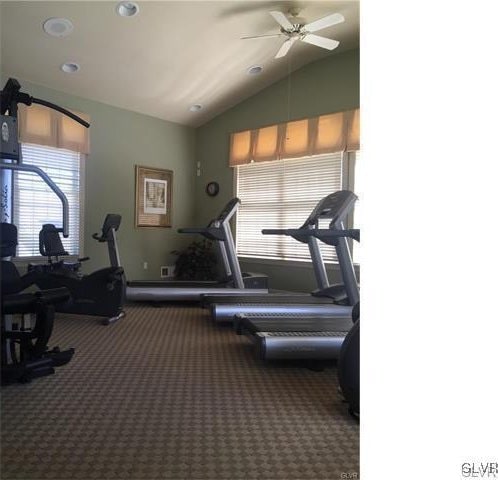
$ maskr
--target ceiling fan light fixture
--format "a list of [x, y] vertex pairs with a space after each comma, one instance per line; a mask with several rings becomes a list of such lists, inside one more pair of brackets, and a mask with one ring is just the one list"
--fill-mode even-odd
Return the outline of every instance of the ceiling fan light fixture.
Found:
[[69, 74], [78, 72], [80, 69], [80, 65], [74, 62], [65, 62], [60, 67], [62, 71]]
[[53, 17], [46, 20], [43, 24], [43, 30], [48, 34], [55, 37], [64, 37], [69, 35], [73, 31], [74, 27], [72, 23], [69, 19], [63, 18], [57, 18]]
[[258, 75], [263, 71], [263, 67], [259, 65], [253, 65], [247, 70], [247, 74], [252, 75]]
[[[342, 14], [338, 13], [331, 14], [314, 21], [310, 23], [306, 23], [305, 19], [298, 17], [299, 7], [292, 7], [287, 16], [284, 12], [274, 10], [269, 13], [280, 27], [280, 33], [272, 34], [257, 35], [241, 37], [243, 39], [249, 39], [268, 38], [282, 36], [286, 37], [286, 39], [277, 52], [275, 56], [276, 59], [281, 58], [286, 56], [293, 44], [299, 40], [305, 43], [313, 45], [329, 50], [333, 50], [339, 46], [339, 41], [311, 33], [345, 22], [345, 18]], [[256, 74], [260, 73], [259, 66], [249, 67], [248, 74]]]
[[130, 17], [135, 16], [139, 13], [139, 9], [138, 5], [134, 2], [128, 1], [123, 1], [118, 3], [116, 10], [117, 14], [123, 17]]
[[194, 112], [200, 111], [202, 109], [202, 105], [200, 104], [194, 104], [189, 107], [189, 111]]

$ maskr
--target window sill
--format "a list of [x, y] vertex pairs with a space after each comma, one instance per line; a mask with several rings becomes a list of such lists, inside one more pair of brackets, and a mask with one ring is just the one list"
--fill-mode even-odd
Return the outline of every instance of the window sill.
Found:
[[[239, 256], [238, 258], [241, 263], [247, 263], [265, 265], [270, 265], [284, 267], [293, 267], [301, 268], [312, 269], [312, 265], [311, 261], [282, 260], [260, 258], [248, 257], [243, 257]], [[326, 262], [325, 265], [327, 269], [340, 270], [338, 262]], [[361, 266], [357, 263], [354, 263], [354, 267], [357, 269]]]
[[[313, 267], [310, 261], [283, 260], [270, 259], [249, 257], [238, 257], [240, 262], [245, 263], [249, 263], [265, 265], [269, 265], [285, 267], [294, 267], [310, 269]], [[327, 268], [338, 269], [338, 263], [326, 263]]]

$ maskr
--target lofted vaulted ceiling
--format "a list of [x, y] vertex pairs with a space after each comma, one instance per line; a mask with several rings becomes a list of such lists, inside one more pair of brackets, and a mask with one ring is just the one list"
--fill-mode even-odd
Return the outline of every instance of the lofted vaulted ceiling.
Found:
[[[359, 3], [355, 1], [301, 1], [297, 2], [267, 1], [138, 1], [139, 15], [127, 18], [116, 15], [117, 2], [99, 1], [19, 1], [1, 2], [1, 61], [2, 73], [61, 91], [189, 126], [198, 126], [306, 64], [357, 47], [359, 43]], [[284, 40], [280, 37], [241, 41], [242, 36], [278, 33], [279, 27], [268, 11], [277, 10], [287, 13], [292, 8], [299, 8], [299, 16], [310, 22], [332, 13], [342, 13], [346, 22], [320, 31], [320, 35], [340, 41], [339, 47], [332, 52], [298, 41], [286, 57], [279, 59], [273, 58]], [[43, 31], [43, 22], [52, 17], [68, 18], [75, 27], [69, 36], [62, 38], [52, 37]], [[72, 74], [61, 72], [60, 65], [69, 60], [82, 66], [79, 72]], [[255, 64], [264, 67], [260, 75], [248, 75], [247, 70]], [[189, 112], [189, 106], [200, 103], [203, 107], [199, 112]]]

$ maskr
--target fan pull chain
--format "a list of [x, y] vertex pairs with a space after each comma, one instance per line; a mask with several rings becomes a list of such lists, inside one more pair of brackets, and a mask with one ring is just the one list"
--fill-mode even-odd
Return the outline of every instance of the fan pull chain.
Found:
[[288, 59], [288, 75], [287, 96], [287, 121], [291, 121], [291, 75], [292, 71], [291, 66], [292, 52], [289, 52]]

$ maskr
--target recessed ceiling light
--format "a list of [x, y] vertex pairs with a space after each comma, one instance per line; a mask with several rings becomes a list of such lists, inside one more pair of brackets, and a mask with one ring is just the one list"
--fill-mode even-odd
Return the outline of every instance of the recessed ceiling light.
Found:
[[125, 17], [129, 17], [137, 15], [139, 11], [139, 8], [137, 4], [133, 2], [126, 1], [122, 1], [117, 5], [116, 10], [119, 15]]
[[198, 104], [195, 104], [191, 106], [190, 105], [189, 110], [192, 112], [196, 112], [202, 109], [202, 105]]
[[72, 62], [67, 62], [63, 64], [60, 67], [63, 72], [68, 73], [75, 73], [80, 70], [80, 66], [76, 63]]
[[48, 34], [57, 37], [64, 37], [68, 35], [72, 32], [74, 28], [72, 23], [70, 20], [63, 18], [48, 18], [43, 24], [43, 30]]
[[261, 73], [263, 69], [263, 67], [258, 65], [252, 65], [247, 71], [248, 74], [251, 75], [257, 75]]

